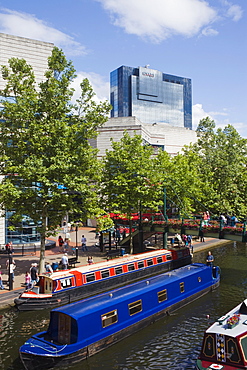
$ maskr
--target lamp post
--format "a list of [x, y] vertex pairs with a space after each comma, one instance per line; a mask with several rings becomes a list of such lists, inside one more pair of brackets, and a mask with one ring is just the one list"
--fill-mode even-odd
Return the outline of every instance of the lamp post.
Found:
[[[164, 186], [163, 193], [163, 212], [165, 221], [167, 221], [166, 206], [166, 189]], [[165, 226], [165, 229], [163, 233], [163, 248], [166, 249], [167, 249], [167, 229]]]

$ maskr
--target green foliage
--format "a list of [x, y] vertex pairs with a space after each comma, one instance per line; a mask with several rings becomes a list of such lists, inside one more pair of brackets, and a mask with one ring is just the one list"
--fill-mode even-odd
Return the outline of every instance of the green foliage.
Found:
[[101, 190], [102, 200], [104, 207], [112, 212], [124, 213], [130, 216], [131, 213], [139, 211], [140, 207], [145, 208], [157, 209], [159, 202], [160, 190], [158, 185], [159, 177], [156, 170], [152, 147], [143, 144], [141, 137], [137, 135], [131, 138], [126, 131], [119, 142], [112, 141], [112, 150], [107, 151], [103, 163], [104, 168], [103, 173]]
[[203, 192], [202, 201], [213, 213], [218, 214], [224, 212], [237, 215], [240, 218], [246, 217], [247, 209], [245, 198], [246, 198], [247, 183], [246, 168], [247, 140], [242, 138], [233, 126], [229, 125], [224, 128], [215, 130], [215, 123], [208, 117], [200, 121], [197, 131], [198, 137], [198, 141], [191, 149], [199, 158], [199, 165], [197, 168], [200, 178], [203, 183]]
[[94, 94], [87, 78], [81, 82], [81, 98], [74, 104], [70, 103], [74, 91], [69, 87], [75, 76], [75, 70], [71, 63], [67, 61], [61, 50], [55, 47], [48, 61], [48, 68], [43, 82], [36, 86], [33, 72], [30, 66], [23, 60], [12, 58], [9, 62], [9, 68], [2, 66], [2, 75], [7, 87], [0, 93], [6, 99], [2, 99], [3, 109], [0, 113], [0, 174], [5, 176], [0, 186], [0, 202], [3, 209], [15, 210], [18, 215], [26, 214], [36, 222], [41, 221], [40, 231], [42, 236], [42, 248], [44, 248], [44, 242], [47, 231], [53, 231], [61, 221], [62, 216], [68, 212], [80, 214], [83, 219], [99, 212], [95, 185], [99, 179], [100, 168], [96, 156], [96, 151], [89, 144], [88, 140], [96, 136], [96, 129], [106, 121], [110, 108], [108, 103], [96, 104], [92, 99]]

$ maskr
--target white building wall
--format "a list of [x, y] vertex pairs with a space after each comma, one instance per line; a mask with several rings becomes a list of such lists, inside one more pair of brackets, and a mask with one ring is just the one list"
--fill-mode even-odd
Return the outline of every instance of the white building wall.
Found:
[[[44, 74], [47, 69], [47, 58], [51, 55], [54, 44], [20, 37], [0, 33], [0, 66], [4, 65], [8, 65], [8, 60], [13, 57], [17, 58], [24, 59], [32, 66], [35, 76], [37, 84], [41, 82], [44, 78]], [[0, 211], [0, 244], [5, 244], [5, 217], [1, 217], [1, 209]], [[3, 89], [5, 85], [5, 82], [2, 78], [1, 72], [0, 75], [0, 89]]]
[[98, 157], [101, 158], [105, 155], [106, 149], [111, 150], [111, 139], [118, 142], [122, 138], [124, 131], [128, 132], [130, 136], [139, 135], [152, 146], [163, 146], [165, 151], [166, 151], [171, 155], [175, 155], [180, 152], [185, 145], [189, 145], [191, 143], [195, 143], [197, 139], [195, 131], [182, 127], [174, 127], [167, 124], [157, 123], [159, 124], [143, 124], [135, 117], [118, 117], [116, 118], [111, 118], [98, 130], [99, 134], [95, 140], [91, 141], [91, 145], [99, 149]]
[[[40, 83], [44, 77], [44, 73], [47, 68], [47, 58], [51, 55], [54, 44], [35, 40], [25, 38], [6, 34], [0, 33], [0, 65], [8, 65], [8, 60], [13, 57], [23, 59], [25, 59], [33, 68], [37, 83]], [[0, 73], [0, 89], [4, 88], [4, 82]]]

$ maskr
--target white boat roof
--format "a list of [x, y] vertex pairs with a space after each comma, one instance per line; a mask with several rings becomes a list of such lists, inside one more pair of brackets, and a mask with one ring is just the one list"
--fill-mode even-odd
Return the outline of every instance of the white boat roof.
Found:
[[86, 273], [88, 273], [117, 266], [126, 263], [130, 263], [135, 261], [144, 259], [149, 258], [157, 257], [161, 255], [167, 255], [171, 256], [171, 251], [169, 250], [160, 249], [155, 251], [146, 252], [134, 255], [129, 255], [127, 254], [122, 257], [109, 260], [108, 261], [106, 260], [94, 263], [91, 265], [82, 265], [72, 269], [68, 270], [62, 270], [55, 272], [54, 272], [48, 276], [44, 275], [52, 279], [57, 279], [65, 277], [69, 277], [70, 275], [74, 275], [75, 272]]
[[[206, 333], [213, 333], [225, 335], [232, 337], [236, 337], [245, 333], [247, 333], [247, 300], [246, 298], [243, 302], [234, 308], [225, 315], [221, 317], [212, 325], [206, 330]], [[246, 309], [245, 310], [241, 310], [239, 323], [234, 327], [232, 328], [228, 328], [227, 323], [227, 319], [231, 317], [235, 314], [239, 314], [239, 311], [241, 306]], [[242, 311], [246, 311], [243, 314]]]

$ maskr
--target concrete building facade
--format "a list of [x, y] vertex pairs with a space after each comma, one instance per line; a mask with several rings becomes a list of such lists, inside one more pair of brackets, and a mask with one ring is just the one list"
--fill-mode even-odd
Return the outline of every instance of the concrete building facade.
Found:
[[96, 139], [91, 140], [91, 145], [99, 150], [98, 157], [101, 158], [105, 155], [107, 149], [111, 149], [111, 138], [115, 141], [119, 141], [123, 135], [124, 131], [128, 132], [130, 136], [139, 135], [142, 137], [144, 143], [151, 145], [154, 149], [155, 154], [159, 148], [166, 151], [171, 155], [175, 155], [181, 151], [184, 145], [196, 142], [196, 132], [184, 127], [174, 127], [170, 125], [162, 123], [149, 124], [143, 123], [135, 117], [119, 117], [117, 118], [110, 118], [104, 125], [104, 126], [98, 129], [98, 135]]
[[[21, 59], [25, 59], [33, 68], [36, 79], [36, 83], [39, 83], [43, 80], [45, 71], [47, 68], [47, 58], [51, 55], [54, 44], [25, 38], [6, 34], [0, 33], [0, 65], [8, 65], [8, 60], [13, 57]], [[3, 89], [4, 85], [4, 81], [0, 74], [0, 89]]]
[[[51, 55], [54, 44], [11, 35], [0, 33], [0, 66], [4, 65], [8, 65], [8, 60], [13, 57], [26, 60], [32, 67], [34, 72], [37, 84], [41, 82], [44, 78], [44, 74], [47, 68], [47, 58]], [[23, 226], [20, 231], [12, 232], [8, 236], [8, 216], [9, 212], [7, 212], [7, 217], [0, 217], [0, 245], [2, 245], [9, 241], [20, 243], [30, 241], [30, 235], [34, 237], [31, 241], [35, 241], [35, 231], [33, 226], [28, 228]], [[0, 74], [0, 89], [4, 89], [5, 82], [2, 78], [1, 72]]]

